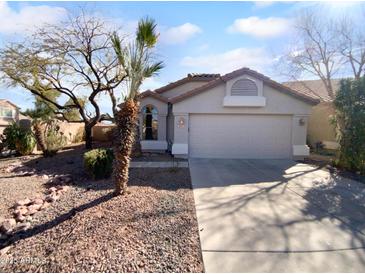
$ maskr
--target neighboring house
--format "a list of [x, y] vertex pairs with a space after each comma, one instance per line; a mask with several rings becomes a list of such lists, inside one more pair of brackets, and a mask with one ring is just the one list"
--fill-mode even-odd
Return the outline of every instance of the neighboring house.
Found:
[[0, 134], [2, 134], [4, 129], [10, 124], [14, 122], [19, 122], [20, 112], [19, 114], [19, 109], [16, 105], [9, 101], [4, 99], [0, 99]]
[[[321, 80], [309, 80], [305, 81], [299, 81], [287, 82], [283, 84], [299, 92], [308, 94], [317, 98], [321, 101], [318, 105], [313, 106], [312, 112], [309, 118], [308, 123], [308, 140], [312, 147], [316, 147], [317, 143], [321, 143], [328, 149], [337, 149], [339, 145], [338, 144], [336, 138], [336, 133], [335, 126], [331, 122], [332, 117], [335, 113], [335, 110], [333, 106], [332, 101], [333, 101], [329, 95], [325, 86]], [[339, 87], [340, 82], [339, 78], [332, 81], [333, 88], [335, 93]]]
[[153, 91], [147, 91], [141, 94], [140, 132], [142, 149], [146, 151], [167, 150], [177, 157], [228, 158], [274, 159], [303, 157], [309, 154], [309, 149], [306, 144], [307, 124], [312, 107], [320, 101], [310, 95], [293, 90], [259, 73], [247, 68], [243, 68], [222, 76], [215, 74], [190, 74], [185, 78]]

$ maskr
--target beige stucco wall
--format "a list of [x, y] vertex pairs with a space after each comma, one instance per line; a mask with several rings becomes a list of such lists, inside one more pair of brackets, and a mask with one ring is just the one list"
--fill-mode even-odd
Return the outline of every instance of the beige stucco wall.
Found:
[[177, 87], [171, 89], [160, 94], [163, 96], [167, 98], [175, 97], [193, 89], [201, 86], [207, 83], [208, 82], [202, 81], [196, 81], [192, 82], [189, 82], [181, 85]]
[[311, 115], [309, 116], [308, 125], [308, 136], [311, 146], [315, 147], [316, 142], [333, 143], [337, 144], [336, 140], [336, 136], [335, 127], [330, 123], [331, 116], [335, 114], [335, 111], [332, 103], [325, 103], [323, 102], [313, 107]]
[[[189, 114], [199, 113], [204, 114], [218, 113], [219, 114], [237, 114], [280, 115], [290, 115], [292, 120], [291, 127], [292, 134], [291, 139], [293, 150], [293, 155], [305, 155], [308, 151], [306, 144], [307, 129], [308, 117], [313, 106], [292, 96], [276, 90], [271, 87], [264, 84], [262, 86], [262, 94], [266, 99], [266, 105], [263, 107], [223, 107], [223, 100], [227, 92], [226, 88], [227, 84], [223, 84], [186, 99], [173, 105], [173, 113], [175, 117], [174, 134], [174, 143], [176, 154], [187, 153], [189, 139], [188, 141], [189, 125]], [[185, 119], [185, 128], [178, 127], [179, 119]], [[304, 125], [299, 122], [301, 119]]]
[[13, 113], [14, 116], [12, 118], [4, 117], [0, 117], [0, 134], [3, 134], [3, 130], [10, 124], [14, 122], [18, 122], [19, 120], [19, 109], [17, 108], [5, 101], [0, 101], [0, 106], [12, 109]]
[[115, 124], [104, 124], [100, 123], [96, 125], [95, 125], [92, 130], [92, 136], [94, 141], [102, 141], [100, 142], [112, 141], [113, 135], [113, 129], [115, 128]]

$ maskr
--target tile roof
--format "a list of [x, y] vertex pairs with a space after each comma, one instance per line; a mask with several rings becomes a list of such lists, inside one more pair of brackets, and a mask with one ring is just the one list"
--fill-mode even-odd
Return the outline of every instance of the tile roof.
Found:
[[19, 107], [10, 101], [6, 99], [0, 99], [0, 102], [7, 103], [18, 109], [21, 109]]
[[[331, 102], [332, 100], [328, 93], [328, 92], [322, 80], [303, 80], [299, 81], [293, 81], [285, 82], [282, 84], [300, 93], [320, 99], [323, 102]], [[334, 91], [336, 94], [336, 92], [339, 87], [340, 83], [340, 79], [335, 79], [331, 81], [333, 86]]]
[[146, 91], [145, 91], [139, 95], [140, 100], [141, 99], [147, 97], [152, 97], [163, 102], [167, 103], [168, 101], [168, 99], [167, 98], [160, 95], [160, 94], [153, 92], [155, 91], [148, 90]]
[[221, 76], [218, 74], [208, 74], [202, 73], [200, 74], [189, 74], [185, 77], [181, 79], [174, 82], [168, 84], [160, 88], [154, 90], [155, 93], [159, 93], [159, 94], [167, 91], [171, 89], [179, 86], [189, 82], [199, 81], [203, 81], [207, 82]]
[[301, 100], [305, 101], [311, 104], [315, 104], [319, 103], [319, 99], [313, 96], [299, 92], [279, 83], [272, 80], [268, 77], [262, 74], [248, 68], [243, 68], [239, 69], [232, 72], [219, 77], [211, 81], [204, 85], [197, 88], [191, 90], [183, 94], [174, 97], [169, 100], [172, 103], [176, 103], [181, 101], [187, 98], [195, 95], [205, 91], [210, 88], [212, 88], [228, 81], [236, 77], [246, 74], [251, 75], [251, 76], [261, 80], [267, 85], [271, 86], [279, 91], [297, 98]]

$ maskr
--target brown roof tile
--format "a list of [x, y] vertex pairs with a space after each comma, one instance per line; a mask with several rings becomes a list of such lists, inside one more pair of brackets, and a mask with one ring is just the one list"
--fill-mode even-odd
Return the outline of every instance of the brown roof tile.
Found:
[[140, 99], [151, 96], [152, 97], [163, 102], [167, 103], [168, 101], [168, 99], [150, 90], [148, 90], [144, 92], [139, 95], [139, 98], [142, 98]]
[[[300, 93], [314, 97], [319, 99], [323, 102], [331, 102], [332, 100], [328, 93], [328, 92], [322, 80], [304, 80], [300, 81], [295, 81], [285, 82], [282, 84]], [[335, 79], [331, 81], [335, 92], [335, 94], [340, 84], [340, 79]]]
[[154, 90], [155, 93], [162, 93], [167, 91], [171, 89], [179, 86], [189, 82], [200, 81], [205, 81], [207, 82], [221, 76], [218, 74], [188, 74], [187, 76], [181, 79], [174, 82], [168, 84], [160, 88]]

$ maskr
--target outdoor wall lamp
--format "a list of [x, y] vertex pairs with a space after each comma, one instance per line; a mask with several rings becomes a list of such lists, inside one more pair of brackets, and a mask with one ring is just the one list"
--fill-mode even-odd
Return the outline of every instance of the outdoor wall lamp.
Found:
[[299, 120], [299, 124], [300, 126], [304, 126], [305, 124], [305, 119], [304, 118], [300, 118]]
[[178, 128], [184, 128], [185, 126], [185, 121], [184, 117], [180, 117], [178, 121]]

